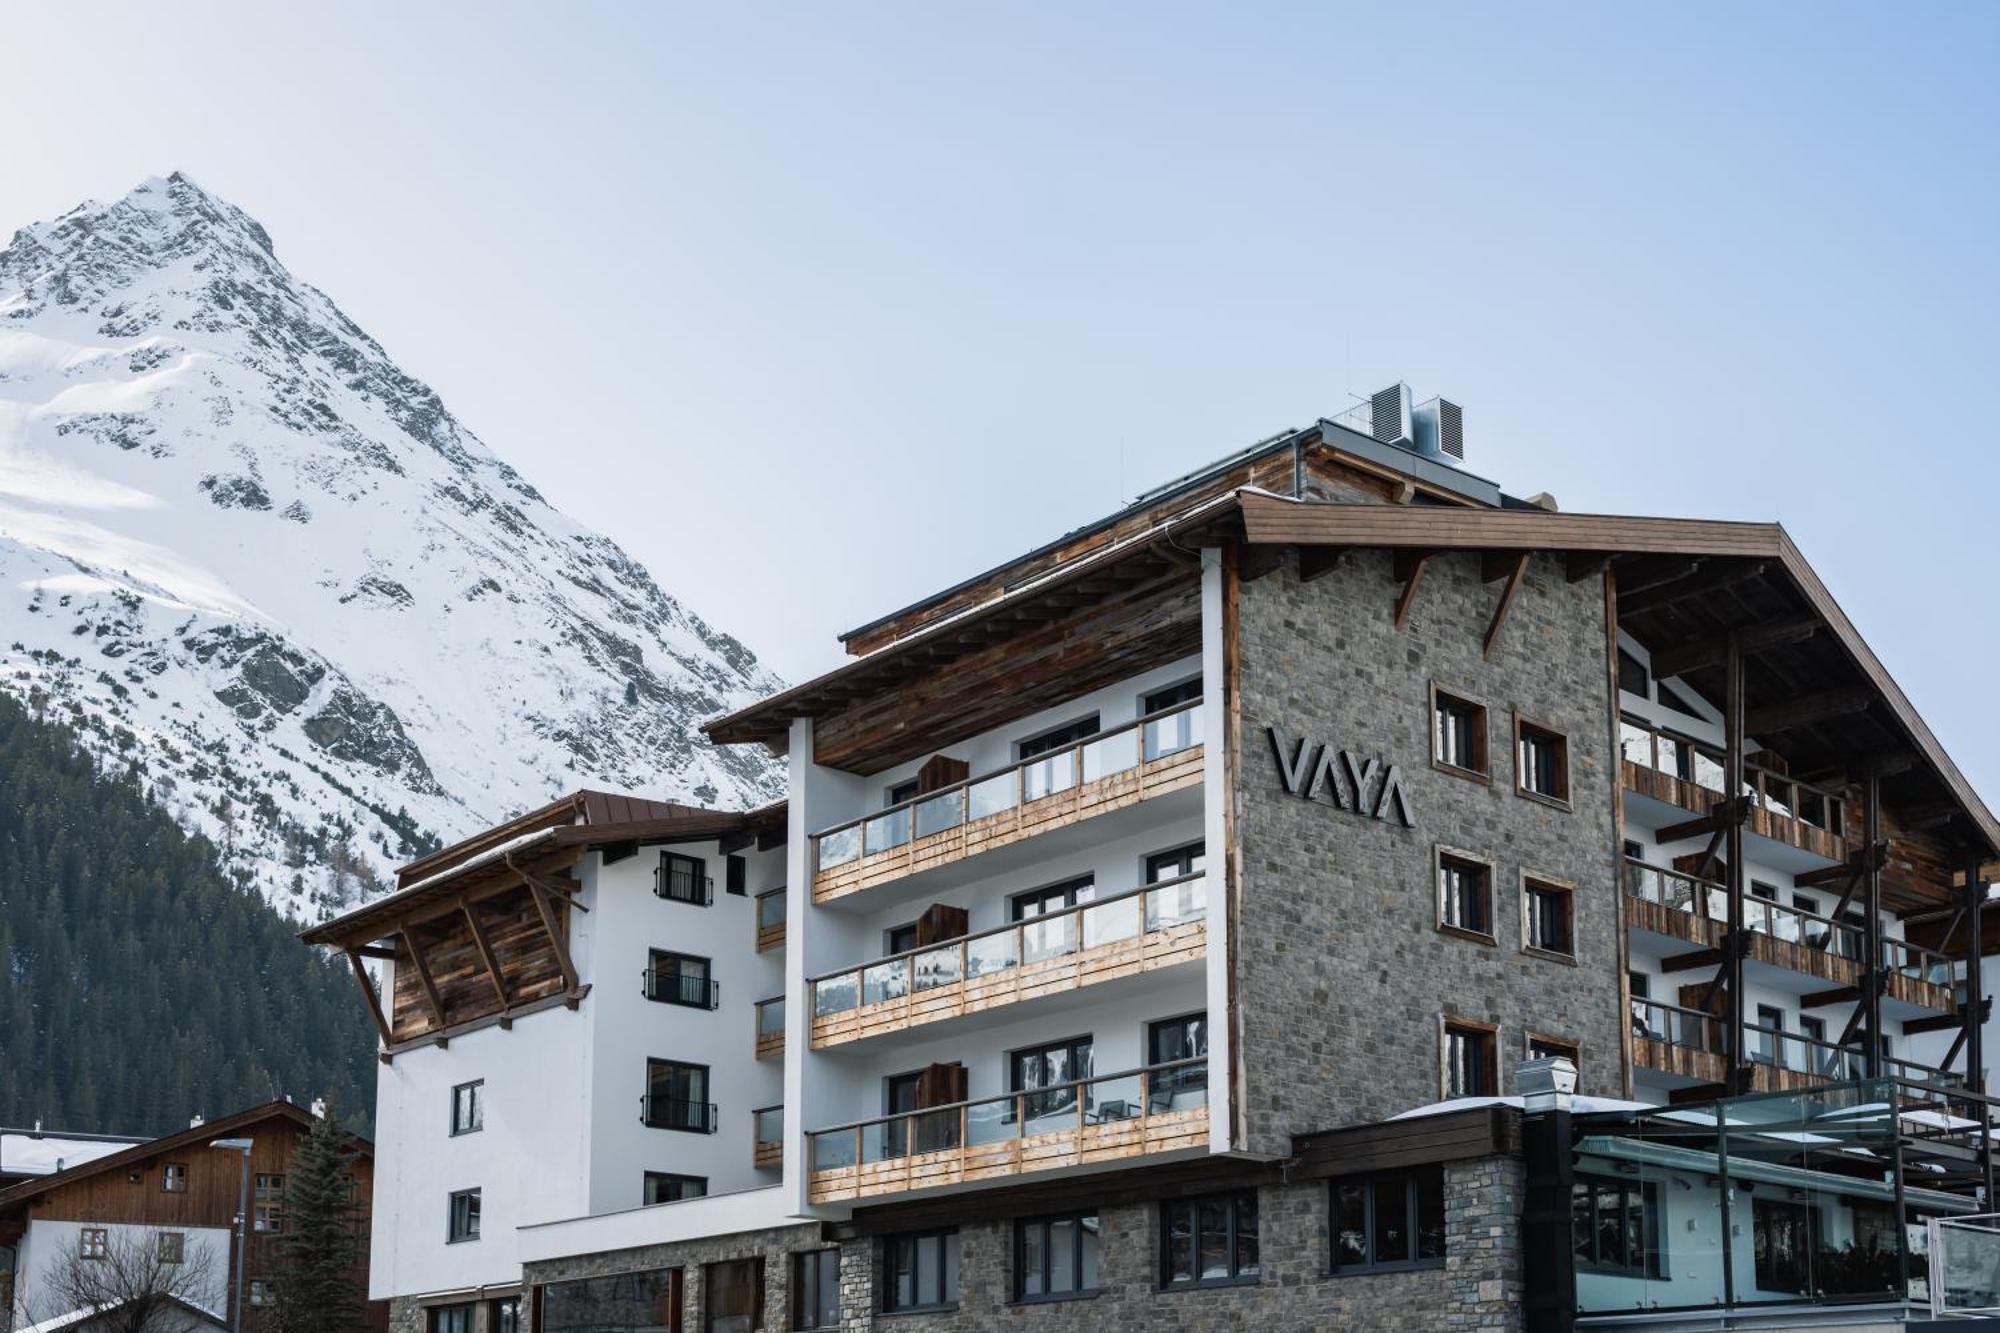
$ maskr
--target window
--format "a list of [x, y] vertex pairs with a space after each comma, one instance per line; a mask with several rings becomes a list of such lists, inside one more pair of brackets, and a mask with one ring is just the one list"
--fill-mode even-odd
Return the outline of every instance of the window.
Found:
[[959, 1238], [955, 1229], [894, 1235], [884, 1238], [882, 1308], [885, 1313], [955, 1306], [959, 1293]]
[[1671, 710], [1699, 720], [1706, 720], [1703, 714], [1690, 698], [1679, 689], [1662, 681], [1658, 683], [1657, 694], [1659, 703]]
[[704, 1333], [747, 1333], [762, 1326], [763, 1318], [763, 1265], [760, 1257], [710, 1263], [704, 1267]]
[[1490, 867], [1484, 863], [1440, 849], [1438, 853], [1438, 896], [1437, 923], [1440, 927], [1479, 937], [1489, 942], [1493, 939], [1493, 918]]
[[[471, 1305], [455, 1307], [445, 1307], [433, 1310], [429, 1326], [433, 1333], [471, 1333]], [[249, 1280], [248, 1287], [247, 1304], [254, 1308], [265, 1308], [275, 1304], [276, 1282], [267, 1278], [257, 1278]], [[440, 1313], [448, 1313], [455, 1310], [464, 1311], [463, 1322], [442, 1322], [437, 1318]]]
[[186, 1193], [188, 1186], [188, 1168], [184, 1163], [163, 1163], [161, 1180], [163, 1193]]
[[185, 1254], [185, 1234], [180, 1232], [162, 1231], [157, 1234], [157, 1261], [162, 1264], [178, 1265], [184, 1262]]
[[546, 1284], [538, 1288], [534, 1324], [537, 1333], [604, 1333], [608, 1330], [677, 1330], [682, 1326], [683, 1276], [680, 1268], [657, 1268]]
[[[1075, 1110], [1079, 1094], [1087, 1095], [1087, 1089], [1075, 1085], [1076, 1081], [1089, 1078], [1092, 1070], [1092, 1039], [1088, 1035], [1012, 1052], [1009, 1059], [1010, 1091], [1032, 1093], [1022, 1099], [1022, 1115], [1027, 1122], [1050, 1116], [1067, 1116]], [[1025, 1125], [1022, 1132], [1040, 1132]]]
[[1665, 1269], [1656, 1182], [1585, 1177], [1573, 1183], [1573, 1237], [1578, 1269], [1605, 1274], [1658, 1279]]
[[887, 789], [885, 799], [885, 807], [893, 807], [915, 799], [920, 793], [920, 781], [913, 777], [906, 780], [892, 784]]
[[792, 1289], [793, 1303], [792, 1327], [797, 1330], [838, 1330], [841, 1324], [839, 1273], [840, 1250], [836, 1248], [802, 1252], [795, 1255]]
[[[1205, 1012], [1152, 1022], [1148, 1026], [1148, 1065], [1155, 1066], [1190, 1060], [1199, 1060], [1207, 1055], [1207, 1026]], [[1147, 1076], [1148, 1114], [1206, 1105], [1207, 1071], [1206, 1063], [1193, 1063], [1151, 1073]], [[1101, 1117], [1108, 1118], [1108, 1107], [1099, 1107]]]
[[1569, 958], [1575, 955], [1573, 919], [1573, 892], [1569, 885], [1524, 876], [1522, 901], [1523, 911], [1524, 947], [1532, 951]]
[[1517, 787], [1521, 793], [1554, 802], [1567, 803], [1569, 799], [1567, 754], [1567, 741], [1561, 733], [1516, 717]]
[[452, 1090], [450, 1132], [453, 1136], [477, 1132], [483, 1128], [483, 1079], [454, 1086]]
[[1097, 1289], [1100, 1251], [1100, 1224], [1095, 1212], [1021, 1220], [1015, 1226], [1015, 1299], [1023, 1301], [1047, 1300], [1093, 1293]]
[[[468, 1303], [431, 1307], [428, 1312], [428, 1333], [474, 1333], [475, 1321], [475, 1305]], [[253, 1283], [252, 1305], [258, 1304], [254, 1289], [258, 1284]]]
[[1240, 1193], [1166, 1202], [1162, 1210], [1162, 1287], [1181, 1288], [1255, 1280], [1259, 1272], [1258, 1231], [1258, 1202], [1255, 1190]]
[[80, 1229], [78, 1244], [79, 1257], [86, 1259], [108, 1259], [108, 1232], [106, 1228], [85, 1227]]
[[281, 1174], [259, 1174], [255, 1176], [253, 1231], [277, 1234], [285, 1230], [283, 1204], [285, 1189], [285, 1176]]
[[1488, 1025], [1447, 1018], [1443, 1025], [1443, 1096], [1448, 1099], [1497, 1095], [1496, 1062], [1496, 1029]]
[[643, 1203], [647, 1206], [704, 1197], [707, 1193], [707, 1177], [650, 1171], [644, 1173], [643, 1192]]
[[488, 1302], [487, 1333], [520, 1333], [520, 1297], [514, 1296]]
[[647, 1087], [642, 1118], [647, 1126], [701, 1133], [715, 1132], [714, 1109], [708, 1100], [709, 1071], [707, 1066], [652, 1058], [647, 1064]]
[[1782, 1009], [1760, 1003], [1757, 1007], [1757, 1018], [1754, 1047], [1751, 1053], [1751, 1062], [1773, 1066], [1779, 1065], [1784, 1027], [1784, 1013]]
[[1067, 725], [1051, 730], [1019, 743], [1017, 752], [1022, 761], [1040, 758], [1040, 762], [1025, 764], [1021, 769], [1022, 801], [1032, 801], [1070, 788], [1077, 782], [1077, 742], [1099, 732], [1098, 716], [1094, 713]]
[[448, 1243], [479, 1240], [481, 1221], [481, 1190], [476, 1188], [451, 1193], [448, 1200]]
[[725, 891], [729, 894], [737, 896], [747, 896], [747, 861], [741, 855], [731, 854], [725, 857]]
[[[1087, 876], [1017, 895], [1010, 901], [1010, 919], [1016, 922], [1033, 922], [1038, 918], [1093, 900], [1095, 882]], [[1073, 952], [1078, 942], [1079, 922], [1076, 917], [1065, 917], [1059, 920], [1029, 924], [1021, 933], [1022, 963], [1031, 963]]]
[[1183, 847], [1146, 856], [1144, 866], [1145, 883], [1155, 883], [1203, 872], [1205, 860], [1203, 843], [1197, 842]]
[[1331, 1182], [1331, 1214], [1332, 1268], [1340, 1273], [1441, 1265], [1445, 1255], [1445, 1220], [1442, 1166], [1429, 1166], [1410, 1170]]
[[1432, 687], [1433, 728], [1433, 760], [1437, 766], [1460, 773], [1486, 777], [1489, 773], [1487, 738], [1487, 711], [1484, 706]]
[[660, 863], [656, 870], [656, 895], [664, 899], [701, 906], [709, 906], [711, 883], [706, 876], [704, 860], [663, 850]]
[[1643, 664], [1627, 649], [1619, 647], [1617, 658], [1617, 678], [1619, 689], [1642, 698], [1649, 698], [1650, 674], [1647, 667]]
[[918, 923], [912, 922], [889, 928], [884, 934], [885, 946], [884, 957], [890, 957], [917, 949]]
[[1813, 1223], [1814, 1211], [1802, 1203], [1769, 1198], [1754, 1198], [1753, 1203], [1753, 1244], [1756, 1286], [1765, 1291], [1804, 1293], [1807, 1289], [1809, 1264], [1814, 1251]]
[[1532, 1059], [1559, 1057], [1567, 1059], [1574, 1065], [1580, 1067], [1580, 1048], [1576, 1042], [1568, 1039], [1529, 1033], [1526, 1040], [1527, 1058]]
[[719, 1005], [719, 987], [711, 978], [710, 959], [655, 949], [649, 953], [645, 993], [649, 1000], [692, 1008], [713, 1009]]
[[1172, 709], [1181, 709], [1165, 717], [1158, 717], [1143, 726], [1143, 752], [1145, 760], [1154, 760], [1199, 745], [1200, 709], [1180, 707], [1202, 698], [1202, 681], [1198, 678], [1146, 694], [1141, 701], [1141, 715], [1147, 717]]

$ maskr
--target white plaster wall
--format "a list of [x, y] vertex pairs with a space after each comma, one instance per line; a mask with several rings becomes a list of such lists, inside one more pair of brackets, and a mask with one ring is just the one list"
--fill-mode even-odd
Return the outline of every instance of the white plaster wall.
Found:
[[17, 1249], [14, 1324], [19, 1328], [69, 1312], [71, 1307], [58, 1296], [51, 1283], [77, 1247], [83, 1228], [103, 1225], [113, 1246], [124, 1244], [153, 1245], [158, 1231], [180, 1231], [185, 1237], [185, 1254], [191, 1263], [205, 1255], [210, 1268], [200, 1290], [186, 1294], [193, 1303], [220, 1314], [226, 1313], [233, 1272], [230, 1263], [230, 1232], [225, 1228], [156, 1227], [130, 1224], [104, 1224], [78, 1221], [31, 1220]]
[[523, 1263], [774, 1228], [797, 1220], [791, 1211], [789, 1191], [775, 1184], [757, 1189], [653, 1206], [621, 1210], [524, 1228], [519, 1239]]
[[[591, 1149], [588, 1212], [598, 1213], [640, 1206], [645, 1171], [706, 1176], [711, 1194], [771, 1183], [772, 1173], [752, 1169], [752, 1111], [784, 1101], [781, 1064], [754, 1059], [754, 1001], [783, 992], [783, 958], [755, 953], [755, 895], [785, 882], [784, 854], [745, 850], [746, 893], [726, 893], [724, 858], [713, 841], [663, 849], [703, 859], [714, 884], [713, 901], [706, 907], [658, 898], [653, 889], [661, 849], [642, 847], [638, 853], [605, 868], [595, 853], [588, 859], [594, 877], [593, 926], [597, 939], [591, 1025]], [[708, 1065], [711, 1101], [717, 1108], [717, 1133], [705, 1134], [649, 1127], [640, 1120], [649, 1058]], [[642, 977], [654, 948], [709, 958], [720, 1006], [709, 1011], [646, 999]]]

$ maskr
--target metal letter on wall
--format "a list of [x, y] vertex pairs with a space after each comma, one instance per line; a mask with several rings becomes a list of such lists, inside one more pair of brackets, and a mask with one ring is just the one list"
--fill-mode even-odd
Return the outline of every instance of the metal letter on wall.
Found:
[[1360, 761], [1350, 752], [1304, 738], [1295, 741], [1276, 726], [1266, 727], [1284, 791], [1303, 800], [1320, 800], [1371, 819], [1396, 822], [1409, 829], [1415, 826], [1413, 812], [1399, 767], [1378, 757]]

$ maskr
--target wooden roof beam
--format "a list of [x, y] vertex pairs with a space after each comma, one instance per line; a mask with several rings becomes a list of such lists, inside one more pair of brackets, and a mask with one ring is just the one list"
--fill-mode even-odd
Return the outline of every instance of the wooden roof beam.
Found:
[[421, 988], [436, 1025], [440, 1028], [447, 1026], [444, 1005], [426, 960], [409, 928], [405, 926], [399, 929], [398, 934], [409, 956], [420, 982]]
[[[1651, 670], [1656, 677], [1667, 678], [1682, 676], [1692, 671], [1721, 664], [1727, 659], [1729, 635], [1716, 635], [1708, 638], [1677, 644], [1654, 650], [1651, 655]], [[1736, 632], [1740, 650], [1747, 656], [1807, 640], [1821, 628], [1816, 617], [1799, 617]]]
[[489, 976], [498, 1002], [503, 1013], [509, 1006], [509, 998], [501, 969], [472, 904], [462, 902], [460, 906], [479, 956]]
[[1859, 689], [1838, 689], [1789, 699], [1782, 702], [1747, 710], [1743, 723], [1745, 731], [1760, 738], [1820, 722], [1865, 711], [1871, 704], [1870, 692]]
[[1399, 633], [1404, 628], [1433, 552], [1397, 550], [1392, 560], [1393, 577], [1402, 584], [1402, 591], [1395, 605], [1394, 626]]
[[1636, 592], [1629, 597], [1621, 590], [1619, 615], [1647, 613], [1690, 598], [1707, 595], [1762, 577], [1766, 567], [1763, 562], [1737, 564], [1733, 562], [1710, 566], [1705, 564], [1702, 572]]
[[1298, 550], [1298, 575], [1300, 582], [1308, 582], [1323, 576], [1336, 568], [1346, 553], [1347, 548], [1328, 546], [1300, 546]]
[[345, 952], [358, 985], [362, 992], [384, 1047], [383, 1058], [388, 1059], [386, 1048], [394, 1044], [392, 1029], [382, 1007], [380, 998], [368, 975], [358, 950], [349, 948]]
[[[565, 993], [569, 996], [573, 1008], [578, 985], [578, 975], [568, 948], [563, 923], [559, 923], [551, 902], [551, 895], [538, 878], [520, 869], [510, 853], [506, 858], [509, 867], [515, 869], [529, 889], [537, 915], [548, 937], [563, 979]], [[578, 907], [582, 905], [565, 900], [565, 906]]]
[[1802, 781], [1814, 784], [1860, 778], [1872, 773], [1878, 777], [1892, 777], [1908, 772], [1915, 764], [1916, 758], [1908, 749], [1896, 748], [1858, 757], [1854, 760], [1802, 770], [1792, 775]]
[[1510, 571], [1505, 574], [1506, 581], [1497, 602], [1483, 642], [1483, 657], [1491, 657], [1512, 606], [1525, 579], [1531, 556], [1530, 552], [1522, 551], [1517, 554], [1491, 553], [1482, 559], [1482, 575], [1488, 582], [1497, 576], [1491, 572], [1496, 563], [1510, 566]]
[[1664, 844], [1715, 832], [1728, 826], [1731, 822], [1740, 823], [1747, 817], [1750, 809], [1749, 796], [1739, 796], [1729, 800], [1718, 800], [1713, 806], [1709, 815], [1660, 828], [1655, 835], [1656, 844]]
[[1571, 551], [1565, 558], [1565, 576], [1568, 582], [1577, 583], [1601, 575], [1609, 568], [1612, 556], [1607, 552]]

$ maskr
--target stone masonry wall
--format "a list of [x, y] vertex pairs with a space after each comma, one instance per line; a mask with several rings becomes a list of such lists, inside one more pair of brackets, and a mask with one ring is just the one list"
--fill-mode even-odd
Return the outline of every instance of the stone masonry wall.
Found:
[[[1431, 558], [1404, 630], [1392, 623], [1400, 585], [1387, 552], [1354, 551], [1325, 575], [1302, 584], [1293, 563], [1239, 588], [1242, 754], [1235, 780], [1242, 877], [1235, 967], [1240, 1006], [1247, 1150], [1284, 1155], [1293, 1134], [1382, 1119], [1440, 1097], [1440, 1012], [1497, 1024], [1501, 1091], [1508, 1091], [1529, 1031], [1579, 1042], [1582, 1091], [1616, 1096], [1622, 1083], [1617, 932], [1618, 907], [1603, 582], [1595, 578], [1570, 584], [1558, 559], [1536, 554], [1490, 660], [1481, 647], [1503, 584], [1484, 582], [1478, 553], [1446, 553]], [[1286, 794], [1266, 728], [1399, 766], [1415, 828]], [[1492, 860], [1494, 943], [1475, 942], [1437, 929], [1435, 853], [1440, 844]], [[1479, 782], [1432, 767], [1430, 690], [1432, 684], [1485, 705], [1491, 782]], [[1568, 736], [1570, 809], [1516, 794], [1513, 725], [1516, 711]], [[1523, 951], [1521, 872], [1574, 883], [1575, 964]]]

